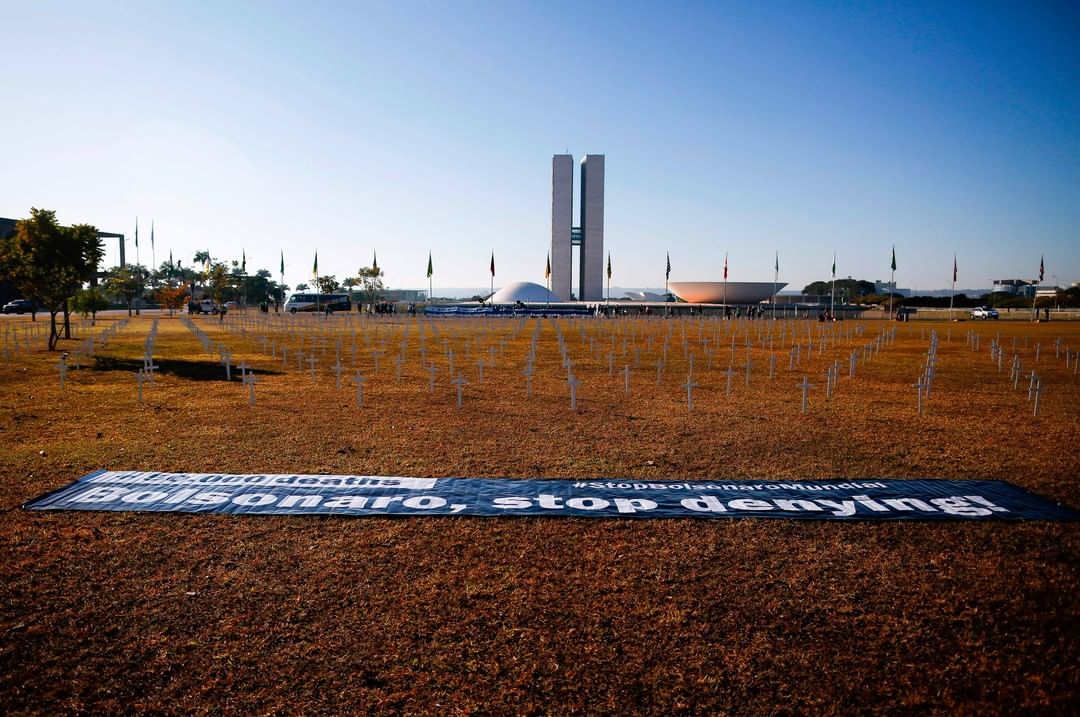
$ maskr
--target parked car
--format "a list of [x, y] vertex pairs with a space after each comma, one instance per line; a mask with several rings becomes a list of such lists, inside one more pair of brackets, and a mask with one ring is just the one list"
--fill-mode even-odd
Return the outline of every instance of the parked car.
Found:
[[999, 314], [995, 309], [986, 307], [977, 307], [971, 311], [970, 315], [972, 319], [992, 319], [996, 320], [999, 318]]
[[234, 301], [227, 301], [225, 304], [225, 309], [228, 311], [234, 311], [238, 309], [238, 304]]
[[21, 314], [34, 311], [34, 303], [32, 300], [22, 299], [16, 299], [2, 306], [2, 313], [7, 314], [15, 313], [16, 314]]
[[219, 308], [212, 300], [204, 299], [199, 302], [197, 306], [199, 314], [215, 314], [219, 313]]

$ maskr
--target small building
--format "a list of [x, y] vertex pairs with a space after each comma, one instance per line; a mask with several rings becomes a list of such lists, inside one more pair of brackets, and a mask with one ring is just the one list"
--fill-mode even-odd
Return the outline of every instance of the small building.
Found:
[[1023, 279], [994, 279], [992, 287], [992, 293], [1013, 296], [1029, 297], [1033, 295], [1035, 282]]

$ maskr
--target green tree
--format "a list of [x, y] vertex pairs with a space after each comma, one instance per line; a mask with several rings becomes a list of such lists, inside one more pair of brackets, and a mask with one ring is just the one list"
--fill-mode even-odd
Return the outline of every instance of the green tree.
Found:
[[73, 304], [74, 310], [84, 317], [90, 315], [92, 318], [92, 325], [96, 324], [96, 313], [107, 309], [109, 305], [108, 299], [104, 292], [98, 287], [94, 286], [79, 289], [75, 295]]
[[226, 295], [230, 288], [231, 280], [228, 270], [225, 264], [219, 262], [212, 264], [207, 275], [207, 283], [211, 296], [215, 303], [220, 305], [224, 303]]
[[317, 283], [320, 293], [333, 293], [340, 290], [341, 286], [334, 275], [318, 276]]
[[383, 273], [379, 267], [376, 266], [372, 267], [361, 267], [358, 271], [358, 278], [361, 289], [369, 305], [374, 305], [378, 300], [380, 292], [384, 290]]
[[66, 227], [59, 226], [54, 211], [32, 208], [30, 218], [17, 221], [15, 235], [0, 242], [0, 274], [10, 279], [25, 296], [36, 301], [50, 313], [49, 351], [54, 350], [61, 336], [56, 321], [57, 314], [63, 311], [65, 319], [65, 336], [70, 339], [70, 324], [67, 320], [69, 309], [69, 300], [83, 283], [91, 280], [104, 252], [95, 227], [83, 224]]
[[146, 284], [148, 273], [145, 267], [137, 264], [129, 264], [123, 267], [114, 267], [107, 272], [106, 285], [110, 292], [122, 298], [127, 307], [128, 315], [132, 316], [133, 303], [135, 298], [141, 296]]

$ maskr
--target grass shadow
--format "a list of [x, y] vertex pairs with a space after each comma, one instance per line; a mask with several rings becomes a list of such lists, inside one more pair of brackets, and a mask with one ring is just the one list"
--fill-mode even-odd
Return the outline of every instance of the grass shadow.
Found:
[[[158, 367], [155, 373], [196, 381], [226, 381], [226, 373], [224, 365], [216, 361], [208, 360], [197, 360], [155, 359], [154, 364]], [[95, 356], [92, 371], [125, 371], [134, 373], [143, 367], [143, 360]], [[269, 375], [280, 375], [280, 371], [255, 368], [248, 368], [249, 372], [262, 376]], [[232, 367], [233, 380], [239, 381], [240, 371], [235, 363]]]

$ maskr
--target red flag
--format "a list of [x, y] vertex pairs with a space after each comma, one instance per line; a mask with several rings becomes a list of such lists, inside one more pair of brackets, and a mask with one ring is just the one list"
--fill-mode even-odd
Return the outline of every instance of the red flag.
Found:
[[728, 256], [729, 255], [725, 254], [724, 273], [723, 275], [725, 280], [728, 278]]

